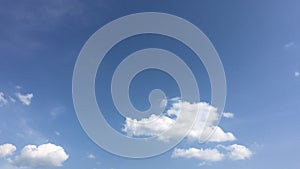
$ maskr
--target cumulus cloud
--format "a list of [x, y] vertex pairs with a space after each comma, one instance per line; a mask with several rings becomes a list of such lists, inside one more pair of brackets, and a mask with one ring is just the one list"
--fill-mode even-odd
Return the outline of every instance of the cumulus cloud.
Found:
[[[194, 125], [186, 136], [188, 140], [197, 141], [201, 143], [206, 141], [211, 142], [227, 142], [237, 140], [233, 133], [224, 131], [222, 128], [217, 125], [219, 121], [220, 115], [216, 107], [204, 102], [192, 103], [183, 101], [178, 98], [168, 100], [172, 102], [170, 108], [162, 115], [151, 115], [150, 117], [138, 120], [127, 117], [122, 129], [128, 136], [135, 136], [139, 137], [144, 136], [156, 136], [159, 140], [166, 141], [171, 140], [169, 139], [180, 137], [183, 133], [180, 129], [185, 127], [191, 120], [193, 112], [198, 112], [198, 116]], [[242, 160], [250, 158], [252, 153], [246, 146], [234, 144], [233, 145], [227, 146], [220, 145], [213, 148], [202, 149], [194, 148], [183, 149], [179, 148], [175, 148], [172, 154], [172, 158], [192, 158], [200, 160], [205, 163], [208, 162], [214, 162], [221, 161], [225, 159], [236, 160]], [[168, 136], [164, 132], [173, 127], [175, 124], [179, 126], [174, 132], [168, 132]], [[228, 118], [233, 118], [235, 114], [227, 112], [222, 114], [223, 117]], [[183, 114], [184, 116], [183, 120], [178, 121], [178, 117]]]
[[122, 130], [128, 134], [126, 135], [133, 136], [157, 136], [171, 127], [175, 122], [175, 120], [170, 118], [171, 117], [163, 116], [158, 116], [153, 114], [148, 118], [144, 118], [140, 120], [133, 119], [129, 118], [127, 118], [126, 117], [125, 124]]
[[242, 145], [234, 144], [232, 145], [231, 145], [225, 148], [225, 149], [229, 151], [229, 158], [232, 160], [242, 160], [247, 159], [251, 157], [253, 153], [252, 154], [251, 150], [244, 146]]
[[12, 164], [19, 167], [27, 167], [38, 168], [57, 167], [62, 166], [65, 161], [69, 158], [69, 156], [62, 147], [49, 143], [47, 144], [43, 144], [38, 146], [34, 145], [28, 145], [23, 148], [20, 154], [21, 155], [16, 156], [14, 160], [11, 161]]
[[224, 112], [223, 115], [223, 117], [228, 118], [234, 118], [234, 114], [229, 112]]
[[169, 129], [176, 123], [176, 119], [180, 114], [184, 114], [183, 120], [177, 122], [178, 126], [185, 128], [188, 123], [191, 119], [193, 112], [199, 112], [199, 115], [194, 126], [187, 135], [188, 139], [196, 140], [200, 142], [208, 141], [213, 142], [217, 142], [232, 141], [236, 139], [232, 133], [228, 132], [224, 132], [220, 127], [216, 126], [219, 119], [219, 115], [216, 108], [204, 102], [194, 103], [184, 102], [177, 99], [172, 103], [172, 106], [167, 111], [165, 115], [159, 116], [154, 114], [147, 118], [139, 120], [128, 118], [126, 118], [125, 123], [122, 130], [129, 136], [158, 136], [159, 139], [166, 141], [166, 140], [178, 137], [185, 134], [181, 132], [180, 128], [174, 132], [168, 135], [164, 135], [164, 138], [160, 137], [161, 133]]
[[15, 94], [21, 103], [27, 106], [29, 106], [31, 103], [32, 97], [33, 99], [33, 94], [32, 93], [24, 94], [24, 95], [20, 93], [17, 93]]
[[177, 148], [173, 151], [172, 156], [174, 158], [194, 158], [200, 160], [207, 161], [211, 161], [216, 162], [214, 161], [219, 161], [223, 160], [224, 156], [219, 150], [215, 149], [197, 149], [197, 148], [181, 149]]
[[3, 158], [13, 154], [16, 150], [16, 147], [14, 145], [10, 144], [2, 144], [4, 145], [0, 145], [0, 158]]
[[5, 97], [4, 93], [2, 92], [0, 92], [0, 107], [1, 107], [7, 104], [8, 102], [8, 101]]

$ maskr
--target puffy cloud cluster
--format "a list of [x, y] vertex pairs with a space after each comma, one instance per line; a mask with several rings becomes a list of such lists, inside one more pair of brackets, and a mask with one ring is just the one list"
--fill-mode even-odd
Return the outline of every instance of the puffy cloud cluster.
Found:
[[[47, 144], [43, 144], [38, 146], [34, 145], [28, 145], [24, 147], [21, 151], [19, 155], [17, 155], [13, 158], [9, 158], [8, 161], [13, 165], [19, 167], [41, 168], [57, 167], [62, 166], [65, 161], [69, 158], [69, 156], [61, 146], [54, 145], [54, 144], [49, 143]], [[11, 144], [3, 144], [5, 145], [0, 145], [0, 157], [6, 157], [13, 154], [16, 150], [15, 146]]]
[[[218, 124], [221, 115], [218, 112], [217, 108], [205, 102], [191, 103], [183, 101], [179, 99], [171, 99], [172, 104], [165, 114], [161, 115], [152, 115], [148, 118], [138, 120], [127, 117], [122, 129], [128, 136], [136, 137], [145, 136], [156, 136], [159, 140], [166, 141], [173, 138], [179, 137], [184, 134], [180, 129], [180, 127], [184, 128], [193, 119], [192, 112], [198, 112], [198, 116], [194, 125], [186, 136], [190, 140], [194, 140], [201, 143], [206, 142], [218, 142], [216, 143], [236, 141], [236, 138], [233, 133], [224, 131]], [[243, 160], [251, 157], [252, 153], [248, 148], [242, 145], [233, 144], [233, 145], [226, 146], [220, 145], [215, 148], [204, 149], [192, 148], [183, 149], [175, 148], [172, 155], [173, 158], [194, 158], [199, 160], [213, 162], [220, 161], [224, 159], [237, 160]], [[175, 124], [181, 126], [176, 130], [171, 130], [175, 132], [169, 132], [166, 137], [165, 132], [162, 138], [162, 133], [168, 130]], [[234, 113], [223, 113], [222, 116], [226, 118], [234, 118]], [[182, 121], [176, 121], [180, 115], [185, 115]]]

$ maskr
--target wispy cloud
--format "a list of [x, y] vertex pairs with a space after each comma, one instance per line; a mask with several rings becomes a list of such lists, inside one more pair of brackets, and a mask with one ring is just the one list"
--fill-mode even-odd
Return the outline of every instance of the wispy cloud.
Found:
[[234, 114], [229, 112], [224, 112], [223, 115], [223, 117], [228, 118], [234, 118]]
[[95, 159], [97, 157], [91, 153], [87, 155], [87, 158], [91, 159]]
[[[173, 151], [172, 156], [172, 158], [193, 158], [206, 162], [214, 162], [221, 161], [225, 159], [234, 160], [234, 161], [238, 160], [242, 160], [249, 159], [253, 154], [251, 150], [244, 146], [243, 145], [233, 144], [234, 145], [224, 146], [220, 145], [213, 149], [209, 148], [205, 149], [201, 148], [201, 149], [196, 148], [182, 149], [177, 148]], [[222, 147], [226, 151], [224, 152], [220, 151]]]
[[286, 49], [287, 49], [295, 45], [295, 43], [293, 42], [291, 42], [284, 45], [285, 50]]
[[66, 108], [63, 106], [59, 106], [52, 108], [50, 111], [50, 115], [52, 119], [58, 118], [57, 117], [65, 112], [66, 112]]
[[0, 107], [1, 107], [7, 104], [8, 102], [8, 101], [5, 97], [4, 93], [2, 92], [0, 92]]
[[56, 131], [53, 133], [57, 136], [60, 136], [62, 134], [60, 132]]
[[300, 72], [299, 71], [295, 71], [294, 74], [295, 77], [299, 77], [300, 76]]
[[15, 93], [16, 97], [18, 98], [21, 103], [27, 106], [29, 106], [31, 103], [32, 97], [33, 99], [33, 94], [32, 93], [24, 94], [19, 93]]

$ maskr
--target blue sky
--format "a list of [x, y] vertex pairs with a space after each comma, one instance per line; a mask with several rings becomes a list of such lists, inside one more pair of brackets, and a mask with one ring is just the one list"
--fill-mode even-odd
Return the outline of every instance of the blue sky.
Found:
[[[15, 169], [25, 166], [32, 168], [54, 167], [61, 165], [61, 169], [106, 169], [171, 168], [175, 169], [188, 168], [216, 169], [221, 168], [240, 168], [244, 169], [263, 168], [279, 169], [283, 168], [298, 169], [300, 165], [298, 161], [300, 154], [300, 135], [298, 131], [300, 115], [300, 22], [299, 2], [295, 0], [280, 1], [274, 0], [244, 2], [240, 1], [225, 2], [221, 1], [114, 1], [80, 1], [76, 0], [60, 1], [10, 1], [2, 0], [0, 5], [0, 134], [0, 169]], [[72, 76], [75, 63], [82, 46], [93, 33], [110, 21], [129, 14], [150, 11], [169, 13], [185, 19], [196, 25], [204, 32], [214, 45], [219, 54], [225, 70], [227, 83], [227, 97], [225, 111], [233, 113], [233, 118], [223, 117], [219, 125], [225, 134], [232, 133], [235, 137], [218, 141], [211, 141], [200, 145], [198, 141], [183, 140], [176, 148], [188, 150], [190, 148], [217, 150], [224, 155], [223, 159], [212, 161], [209, 155], [206, 159], [180, 154], [173, 149], [161, 155], [145, 159], [129, 159], [114, 155], [100, 148], [90, 140], [81, 127], [75, 112], [72, 99]], [[122, 128], [126, 124], [130, 126], [114, 107], [110, 93], [110, 79], [115, 68], [128, 54], [144, 48], [155, 47], [172, 51], [182, 58], [190, 67], [194, 73], [199, 84], [202, 102], [210, 103], [210, 83], [203, 65], [186, 46], [177, 41], [166, 37], [153, 35], [142, 35], [129, 38], [116, 45], [107, 55], [99, 69], [96, 80], [96, 93], [99, 104], [107, 121], [117, 130], [126, 134]], [[145, 111], [149, 106], [147, 100], [149, 91], [156, 88], [162, 89], [169, 99], [179, 96], [178, 87], [171, 77], [159, 71], [149, 70], [140, 74], [133, 80], [130, 94], [134, 107]], [[46, 150], [41, 147], [35, 147], [37, 151], [57, 150], [58, 161], [48, 161], [43, 158], [27, 157], [21, 150], [29, 145], [47, 145]], [[245, 154], [245, 159], [232, 159], [232, 145], [241, 145], [252, 153]], [[9, 149], [12, 153], [3, 153], [5, 148]], [[169, 110], [174, 103], [170, 101]]]

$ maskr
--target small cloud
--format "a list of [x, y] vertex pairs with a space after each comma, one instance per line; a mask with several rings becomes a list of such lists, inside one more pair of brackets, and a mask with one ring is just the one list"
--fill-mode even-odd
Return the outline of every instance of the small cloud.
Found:
[[223, 112], [223, 117], [228, 118], [234, 118], [234, 114], [229, 112], [225, 112], [224, 114]]
[[5, 97], [4, 93], [2, 92], [0, 92], [0, 107], [1, 107], [7, 104], [8, 102], [8, 101]]
[[16, 150], [16, 147], [14, 145], [10, 144], [2, 144], [4, 145], [0, 145], [0, 158], [3, 158], [13, 154]]
[[21, 103], [27, 106], [29, 106], [31, 103], [32, 97], [33, 99], [33, 94], [32, 93], [24, 94], [24, 95], [20, 93], [17, 93], [15, 94]]
[[94, 155], [90, 153], [91, 154], [88, 154], [87, 158], [91, 159], [95, 159], [96, 158], [95, 155]]
[[223, 160], [224, 156], [219, 150], [215, 149], [199, 149], [195, 148], [183, 149], [176, 148], [173, 152], [172, 154], [172, 158], [186, 158], [191, 159], [189, 158], [194, 158], [199, 160], [208, 161], [214, 162]]
[[[217, 147], [213, 148], [209, 148], [205, 149], [201, 148], [202, 149], [195, 148], [183, 149], [175, 148], [175, 149], [172, 154], [172, 158], [185, 158], [189, 159], [192, 158], [197, 159], [203, 161], [201, 164], [205, 164], [208, 162], [214, 162], [221, 161], [227, 159], [236, 161], [237, 160], [242, 160], [249, 159], [252, 155], [253, 153], [246, 147], [242, 145], [234, 144], [229, 146], [218, 145]], [[222, 148], [226, 151], [220, 151], [220, 148]]]
[[34, 145], [28, 145], [24, 147], [21, 151], [20, 155], [16, 156], [15, 159], [11, 160], [11, 163], [16, 166], [20, 167], [39, 168], [37, 169], [46, 168], [59, 167], [63, 165], [63, 164], [69, 157], [69, 156], [61, 146], [54, 145], [54, 144], [49, 143], [47, 144], [43, 144], [38, 146]]
[[171, 100], [169, 101], [176, 102], [181, 101], [181, 98], [179, 97], [175, 97], [168, 100]]
[[246, 147], [242, 145], [234, 144], [232, 145], [231, 145], [225, 148], [225, 149], [229, 151], [229, 159], [234, 160], [242, 160], [249, 159], [252, 155], [253, 153]]
[[300, 76], [300, 72], [299, 71], [295, 71], [294, 74], [295, 77], [299, 77]]
[[284, 45], [285, 50], [286, 49], [287, 49], [295, 45], [295, 43], [293, 42], [291, 42]]

